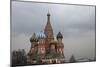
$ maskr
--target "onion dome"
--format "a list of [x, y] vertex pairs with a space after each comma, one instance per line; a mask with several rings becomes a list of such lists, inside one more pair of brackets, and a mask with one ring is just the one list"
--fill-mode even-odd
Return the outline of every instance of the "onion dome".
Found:
[[57, 37], [57, 39], [60, 38], [62, 39], [63, 37], [60, 31], [57, 35], [56, 39]]
[[39, 32], [38, 37], [38, 39], [44, 39], [46, 37], [44, 33], [45, 32], [40, 31], [42, 32]]
[[50, 14], [48, 10], [47, 16], [50, 16]]
[[34, 42], [38, 41], [38, 39], [35, 33], [34, 33], [30, 39], [30, 42], [36, 41]]
[[53, 40], [51, 40], [50, 44], [56, 44], [57, 42]]

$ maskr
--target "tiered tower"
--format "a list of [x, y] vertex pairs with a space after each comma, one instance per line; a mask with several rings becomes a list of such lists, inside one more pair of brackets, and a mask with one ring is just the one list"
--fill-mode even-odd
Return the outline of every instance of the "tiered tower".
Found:
[[33, 59], [35, 59], [35, 55], [37, 54], [38, 48], [38, 37], [37, 39], [35, 32], [30, 39], [31, 44], [31, 48], [28, 54], [30, 57], [31, 62]]
[[44, 30], [46, 37], [46, 45], [47, 51], [49, 49], [51, 40], [54, 40], [53, 31], [50, 21], [50, 13], [48, 11], [47, 18], [47, 23]]
[[29, 52], [34, 53], [37, 51], [37, 49], [35, 49], [37, 44], [38, 38], [37, 39], [35, 32], [30, 39], [31, 45], [31, 51]]
[[58, 52], [60, 56], [63, 57], [64, 57], [64, 46], [62, 42], [63, 37], [61, 33], [62, 32], [59, 32], [56, 37], [57, 39], [57, 54]]
[[38, 42], [39, 46], [38, 44], [38, 53], [41, 57], [42, 58], [46, 57], [45, 56], [46, 51], [45, 48], [46, 48], [45, 45], [45, 36], [44, 32], [41, 31], [38, 36], [39, 41]]

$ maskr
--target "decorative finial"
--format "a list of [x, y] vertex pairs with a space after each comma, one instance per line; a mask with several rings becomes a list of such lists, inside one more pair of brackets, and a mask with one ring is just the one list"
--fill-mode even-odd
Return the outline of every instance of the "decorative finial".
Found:
[[48, 8], [48, 12], [47, 16], [50, 16], [50, 13]]

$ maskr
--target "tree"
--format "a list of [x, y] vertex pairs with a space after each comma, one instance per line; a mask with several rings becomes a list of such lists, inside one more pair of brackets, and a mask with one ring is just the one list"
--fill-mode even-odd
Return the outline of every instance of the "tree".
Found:
[[74, 56], [73, 54], [69, 60], [70, 63], [72, 63], [76, 62], [76, 60]]
[[17, 51], [13, 51], [12, 54], [12, 64], [13, 66], [20, 65], [26, 65], [27, 64], [27, 60], [26, 53], [24, 49], [20, 50], [20, 49]]

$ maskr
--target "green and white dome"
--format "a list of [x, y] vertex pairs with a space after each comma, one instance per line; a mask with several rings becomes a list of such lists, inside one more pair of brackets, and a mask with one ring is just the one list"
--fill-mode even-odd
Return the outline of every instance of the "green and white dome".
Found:
[[37, 41], [38, 41], [38, 39], [35, 33], [34, 33], [30, 39], [30, 42]]

